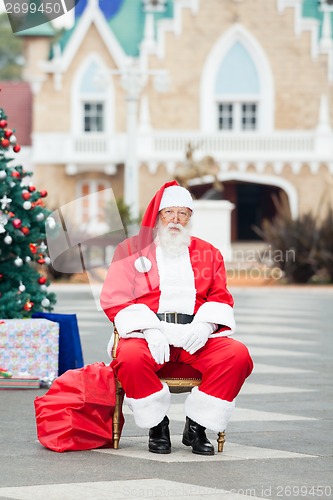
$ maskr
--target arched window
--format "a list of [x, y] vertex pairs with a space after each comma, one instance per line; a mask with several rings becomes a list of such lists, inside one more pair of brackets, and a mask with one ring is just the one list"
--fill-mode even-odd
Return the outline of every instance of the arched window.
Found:
[[96, 133], [107, 133], [113, 130], [114, 117], [113, 112], [114, 108], [113, 101], [113, 87], [112, 82], [108, 73], [102, 62], [98, 60], [98, 56], [92, 55], [83, 63], [77, 74], [72, 89], [72, 130], [77, 134], [85, 133], [89, 134]]
[[242, 25], [236, 24], [219, 38], [211, 50], [204, 65], [202, 73], [200, 95], [200, 109], [201, 131], [206, 132], [228, 131], [232, 132], [261, 131], [268, 132], [272, 130], [274, 125], [274, 116], [275, 100], [273, 75], [267, 57], [258, 41]]
[[217, 128], [220, 130], [233, 130], [237, 131], [258, 130], [258, 108], [260, 105], [260, 84], [256, 68], [248, 52], [241, 42], [237, 41], [231, 48], [221, 63], [217, 73], [215, 88], [215, 92], [217, 119]]

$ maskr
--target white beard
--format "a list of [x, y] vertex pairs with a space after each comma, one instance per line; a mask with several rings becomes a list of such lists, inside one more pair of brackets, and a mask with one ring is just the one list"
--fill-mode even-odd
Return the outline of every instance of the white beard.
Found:
[[[162, 248], [165, 252], [172, 256], [177, 256], [183, 254], [188, 248], [190, 244], [191, 240], [191, 227], [190, 220], [184, 227], [180, 224], [169, 223], [165, 227], [159, 219], [157, 226], [157, 242]], [[172, 230], [172, 228], [176, 228], [179, 230]]]

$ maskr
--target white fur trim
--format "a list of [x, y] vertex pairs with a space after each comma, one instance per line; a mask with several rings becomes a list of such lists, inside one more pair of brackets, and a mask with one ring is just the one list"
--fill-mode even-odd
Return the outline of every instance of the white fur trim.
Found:
[[219, 333], [211, 335], [213, 336], [223, 336], [230, 335], [236, 331], [236, 325], [234, 315], [234, 311], [232, 307], [226, 303], [212, 302], [206, 302], [201, 305], [196, 314], [193, 320], [193, 323], [202, 322], [208, 322], [217, 324], [224, 325], [230, 328], [230, 331], [226, 331]]
[[159, 208], [159, 211], [165, 208], [170, 207], [186, 207], [193, 210], [193, 200], [189, 192], [186, 188], [179, 186], [170, 186], [164, 189], [162, 197]]
[[147, 257], [141, 256], [139, 258], [135, 260], [134, 265], [137, 271], [141, 273], [149, 272], [152, 266], [152, 264], [150, 260]]
[[160, 281], [160, 295], [158, 312], [177, 312], [185, 314], [193, 314], [195, 305], [196, 294], [194, 274], [190, 258], [189, 250], [180, 255], [175, 257], [171, 256], [164, 252], [160, 246], [156, 246], [156, 259]]
[[166, 383], [162, 383], [164, 387], [159, 391], [154, 393], [144, 398], [137, 399], [125, 397], [124, 401], [129, 407], [133, 413], [135, 422], [138, 427], [145, 428], [149, 428], [155, 426], [160, 423], [168, 412], [170, 406], [171, 396], [169, 389]]
[[160, 328], [160, 321], [154, 312], [145, 304], [136, 303], [126, 307], [119, 311], [115, 317], [114, 321], [120, 337], [130, 338], [137, 337], [142, 338], [143, 334], [134, 330], [141, 330], [149, 328]]
[[185, 402], [185, 412], [187, 416], [199, 424], [215, 432], [220, 432], [225, 430], [232, 414], [235, 404], [235, 400], [231, 402], [214, 397], [200, 391], [198, 387], [194, 387]]

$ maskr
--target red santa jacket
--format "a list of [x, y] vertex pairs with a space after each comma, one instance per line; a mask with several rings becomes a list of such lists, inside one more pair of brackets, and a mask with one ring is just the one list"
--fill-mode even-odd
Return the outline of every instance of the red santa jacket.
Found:
[[235, 329], [235, 324], [233, 307], [234, 301], [226, 285], [226, 274], [223, 258], [219, 250], [207, 242], [193, 236], [187, 253], [183, 258], [182, 266], [190, 268], [193, 275], [193, 300], [187, 300], [185, 309], [185, 303], [181, 298], [182, 281], [180, 276], [179, 283], [179, 290], [175, 289], [175, 293], [179, 292], [179, 299], [172, 311], [164, 311], [161, 291], [162, 285], [161, 264], [159, 260], [159, 248], [153, 243], [142, 250], [138, 250], [138, 238], [135, 236], [124, 241], [117, 247], [102, 290], [101, 299], [101, 305], [106, 315], [116, 326], [121, 337], [138, 337], [142, 336], [141, 330], [148, 328], [159, 328], [160, 321], [156, 315], [157, 312], [176, 312], [190, 314], [195, 314], [193, 322], [209, 322], [219, 324], [219, 329], [211, 336], [223, 336], [232, 334]]

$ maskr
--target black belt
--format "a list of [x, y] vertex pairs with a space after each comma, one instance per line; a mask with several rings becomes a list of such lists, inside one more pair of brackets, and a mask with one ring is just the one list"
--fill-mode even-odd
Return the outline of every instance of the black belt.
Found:
[[184, 324], [191, 323], [195, 315], [191, 315], [174, 312], [166, 312], [164, 313], [156, 313], [158, 318], [169, 323], [175, 323]]

